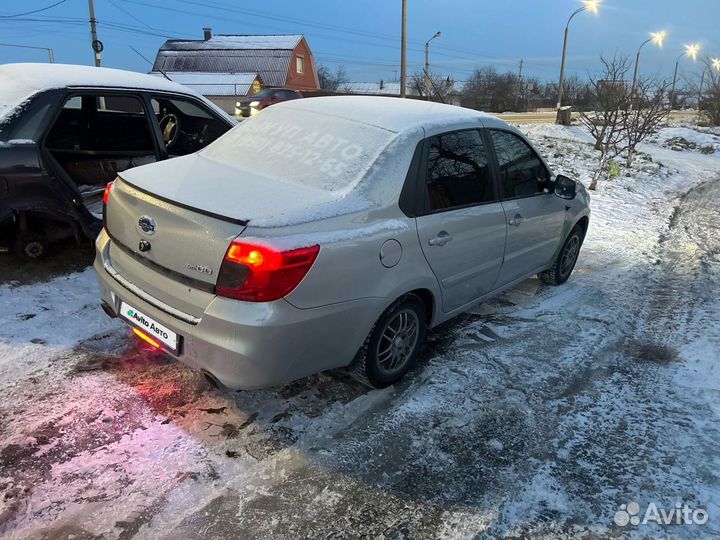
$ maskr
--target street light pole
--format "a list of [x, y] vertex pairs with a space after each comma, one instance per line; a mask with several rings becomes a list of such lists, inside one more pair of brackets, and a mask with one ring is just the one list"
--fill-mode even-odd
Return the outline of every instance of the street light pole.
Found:
[[401, 40], [401, 62], [400, 85], [400, 98], [406, 98], [406, 66], [407, 44], [407, 0], [402, 0], [402, 17]]
[[639, 69], [639, 64], [641, 52], [642, 48], [648, 43], [653, 42], [661, 48], [667, 32], [663, 31], [659, 31], [661, 32], [651, 33], [651, 37], [643, 42], [640, 46], [637, 52], [634, 70], [633, 79], [631, 90], [631, 95], [634, 95], [636, 88], [637, 84], [637, 80]]
[[438, 31], [432, 38], [425, 42], [425, 62], [424, 73], [425, 89], [428, 101], [432, 100], [431, 99], [431, 83], [429, 67], [429, 45], [432, 40], [440, 36], [442, 32]]
[[685, 45], [685, 50], [678, 57], [676, 61], [674, 72], [672, 87], [670, 95], [670, 110], [673, 110], [674, 106], [676, 85], [679, 63], [682, 58], [687, 55], [691, 57], [694, 61], [696, 59], [698, 54], [700, 51], [700, 45], [696, 44], [689, 45]]
[[562, 54], [561, 61], [560, 78], [558, 87], [557, 114], [557, 123], [562, 123], [560, 112], [562, 105], [563, 91], [565, 71], [565, 67], [567, 50], [570, 23], [575, 16], [580, 13], [588, 10], [596, 14], [600, 0], [585, 0], [584, 5], [572, 13], [568, 20], [565, 28]]
[[682, 57], [685, 56], [686, 52], [681, 53], [678, 57], [675, 65], [674, 72], [672, 87], [670, 94], [670, 110], [674, 110], [675, 93], [677, 77], [679, 63]]
[[640, 57], [641, 51], [644, 46], [652, 40], [652, 37], [643, 42], [640, 46], [637, 52], [634, 70], [633, 79], [631, 90], [631, 95], [634, 95], [636, 89], [638, 72]]
[[51, 48], [40, 47], [23, 45], [14, 44], [0, 43], [0, 46], [8, 47], [21, 48], [40, 50], [45, 50], [48, 54], [50, 64], [55, 62], [54, 57], [54, 50]]
[[702, 91], [704, 83], [704, 79], [707, 71], [710, 66], [709, 64], [708, 66], [706, 66], [702, 73], [701, 78], [699, 89], [698, 100], [698, 111], [699, 113], [701, 109], [702, 95]]

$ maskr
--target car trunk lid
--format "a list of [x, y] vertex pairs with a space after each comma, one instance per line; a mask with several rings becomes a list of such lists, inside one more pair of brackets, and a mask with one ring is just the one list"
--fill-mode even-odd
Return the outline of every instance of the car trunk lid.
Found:
[[198, 317], [214, 296], [214, 287], [220, 266], [230, 242], [244, 231], [246, 225], [241, 221], [217, 217], [172, 203], [137, 188], [119, 179], [114, 184], [107, 207], [106, 227], [111, 239], [109, 255], [112, 268], [129, 282], [151, 296], [180, 310]]

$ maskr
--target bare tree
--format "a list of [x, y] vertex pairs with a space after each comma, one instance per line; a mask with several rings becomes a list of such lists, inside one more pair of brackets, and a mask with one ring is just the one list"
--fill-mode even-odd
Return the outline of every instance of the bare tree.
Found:
[[662, 123], [667, 119], [669, 112], [666, 107], [665, 101], [670, 85], [665, 81], [660, 82], [649, 79], [640, 79], [636, 84], [635, 92], [632, 96], [631, 107], [626, 111], [624, 119], [625, 143], [622, 149], [626, 151], [626, 167], [630, 167], [636, 152], [636, 147], [649, 136], [656, 133]]
[[517, 75], [513, 73], [498, 73], [492, 66], [479, 69], [476, 69], [465, 84], [462, 96], [463, 104], [468, 107], [491, 112], [503, 112], [512, 109], [518, 99], [518, 93], [521, 88], [520, 81]]
[[717, 64], [708, 57], [703, 60], [704, 65], [703, 69], [704, 77], [701, 76], [702, 88], [699, 83], [697, 89], [699, 100], [699, 120], [712, 126], [716, 126], [720, 125], [720, 75]]
[[340, 65], [334, 71], [325, 66], [320, 66], [317, 70], [319, 84], [321, 89], [328, 90], [334, 92], [340, 91], [348, 84], [349, 80], [344, 66]]
[[720, 76], [713, 74], [707, 88], [703, 93], [702, 108], [700, 115], [702, 120], [713, 126], [720, 126]]
[[431, 71], [428, 78], [426, 80], [424, 70], [418, 70], [411, 75], [409, 82], [409, 86], [414, 94], [425, 97], [429, 96], [432, 101], [446, 102], [448, 96], [453, 89], [453, 84], [448, 77], [435, 73]]
[[616, 157], [623, 151], [627, 133], [625, 127], [626, 114], [631, 102], [631, 87], [625, 79], [630, 67], [629, 57], [615, 55], [611, 60], [601, 56], [601, 61], [604, 67], [598, 76], [590, 78], [590, 87], [594, 103], [594, 110], [590, 112], [581, 111], [580, 120], [595, 140], [595, 149], [600, 151], [597, 169], [593, 176], [589, 189], [594, 190], [600, 177], [605, 171], [610, 160]]

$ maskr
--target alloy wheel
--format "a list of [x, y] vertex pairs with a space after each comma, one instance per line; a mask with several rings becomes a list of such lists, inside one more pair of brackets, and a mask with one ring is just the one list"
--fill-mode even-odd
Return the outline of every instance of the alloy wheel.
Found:
[[383, 374], [392, 375], [402, 370], [411, 358], [418, 342], [420, 322], [416, 313], [411, 309], [403, 309], [388, 321], [378, 341], [377, 350], [378, 367]]

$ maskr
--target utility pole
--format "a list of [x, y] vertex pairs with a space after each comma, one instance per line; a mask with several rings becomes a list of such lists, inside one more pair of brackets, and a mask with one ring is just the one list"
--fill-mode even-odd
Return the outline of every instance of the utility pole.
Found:
[[97, 67], [101, 67], [101, 53], [103, 49], [103, 45], [101, 41], [98, 40], [97, 31], [97, 22], [95, 17], [94, 0], [88, 0], [89, 8], [89, 20], [91, 29], [92, 43], [92, 49], [93, 47], [95, 66]]
[[516, 97], [515, 104], [515, 109], [517, 109], [518, 101], [521, 96], [523, 92], [523, 71], [524, 61], [525, 60], [521, 59], [519, 64], [518, 85], [519, 83], [518, 93]]
[[402, 18], [401, 41], [401, 62], [400, 85], [400, 98], [406, 98], [406, 66], [407, 44], [407, 0], [402, 0]]

